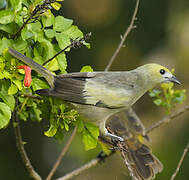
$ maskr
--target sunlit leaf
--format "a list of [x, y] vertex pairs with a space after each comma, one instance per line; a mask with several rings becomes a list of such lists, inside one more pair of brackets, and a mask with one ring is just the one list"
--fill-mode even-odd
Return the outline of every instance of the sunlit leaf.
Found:
[[8, 95], [12, 95], [17, 93], [18, 91], [18, 89], [16, 85], [12, 84], [11, 85], [8, 90]]
[[11, 10], [1, 10], [0, 13], [0, 24], [6, 24], [11, 23], [14, 19], [14, 12]]
[[57, 16], [55, 19], [54, 26], [53, 24], [53, 29], [56, 31], [61, 32], [67, 29], [72, 25], [73, 21], [73, 20], [68, 19], [61, 16]]
[[93, 70], [91, 66], [83, 66], [81, 70], [79, 71], [82, 72], [93, 72]]
[[7, 127], [8, 123], [9, 124], [11, 116], [11, 110], [5, 103], [1, 102], [0, 103], [0, 129]]

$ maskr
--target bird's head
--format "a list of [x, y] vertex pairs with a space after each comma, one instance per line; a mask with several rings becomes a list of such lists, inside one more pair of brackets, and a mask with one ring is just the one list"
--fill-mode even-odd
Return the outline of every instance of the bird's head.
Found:
[[148, 83], [151, 83], [152, 86], [154, 86], [160, 83], [172, 82], [177, 84], [181, 84], [173, 74], [166, 68], [158, 64], [148, 64], [144, 65], [140, 67], [139, 66], [139, 70], [143, 73], [145, 78]]

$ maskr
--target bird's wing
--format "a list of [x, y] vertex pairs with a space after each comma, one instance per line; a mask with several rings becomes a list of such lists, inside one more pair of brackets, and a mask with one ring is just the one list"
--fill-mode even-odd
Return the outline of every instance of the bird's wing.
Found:
[[138, 80], [138, 76], [136, 73], [120, 72], [83, 72], [81, 73], [72, 73], [56, 76], [54, 83], [54, 88], [49, 90], [40, 90], [40, 94], [46, 94], [51, 96], [55, 96], [59, 97], [64, 100], [77, 103], [84, 104], [88, 104], [98, 106], [114, 108], [118, 108], [124, 106], [126, 102], [130, 103], [131, 100], [135, 94], [136, 85]]

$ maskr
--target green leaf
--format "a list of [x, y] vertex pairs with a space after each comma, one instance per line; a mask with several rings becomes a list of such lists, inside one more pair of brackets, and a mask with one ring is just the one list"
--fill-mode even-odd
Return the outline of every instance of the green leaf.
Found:
[[72, 39], [81, 38], [83, 37], [83, 33], [79, 30], [77, 26], [72, 25], [71, 27], [70, 27], [66, 30], [62, 32], [63, 34], [68, 36]]
[[161, 92], [162, 91], [154, 89], [149, 91], [149, 95], [150, 97], [154, 97], [158, 96]]
[[56, 133], [57, 131], [57, 127], [53, 126], [55, 125], [50, 125], [50, 129], [49, 127], [48, 132], [47, 130], [44, 134], [49, 137], [53, 137]]
[[11, 116], [11, 110], [5, 103], [1, 102], [0, 103], [0, 129], [7, 127], [8, 123], [9, 124]]
[[11, 85], [8, 90], [8, 95], [12, 95], [17, 93], [18, 91], [18, 89], [16, 85], [12, 84]]
[[30, 115], [31, 120], [36, 121], [36, 119], [39, 123], [42, 119], [41, 116], [42, 113], [40, 109], [37, 109], [37, 106], [32, 108], [33, 109], [31, 114]]
[[22, 82], [19, 80], [12, 80], [15, 85], [16, 85], [19, 90], [22, 90], [23, 88]]
[[84, 130], [82, 134], [82, 140], [84, 144], [85, 150], [87, 150], [94, 149], [97, 145], [97, 141], [88, 131]]
[[156, 104], [158, 106], [160, 106], [162, 104], [162, 100], [160, 99], [156, 99], [153, 101], [155, 105]]
[[26, 40], [32, 37], [33, 37], [33, 33], [27, 30], [26, 26], [21, 32], [21, 36], [23, 40]]
[[97, 128], [98, 127], [90, 123], [85, 123], [85, 126], [87, 129], [96, 140], [98, 140], [99, 133], [99, 129]]
[[14, 49], [18, 51], [22, 51], [26, 49], [27, 49], [28, 46], [27, 41], [26, 41], [21, 38], [20, 38], [16, 40], [15, 39], [13, 46]]
[[56, 33], [55, 37], [56, 35], [56, 38], [57, 42], [58, 40], [58, 45], [59, 45], [61, 49], [63, 49], [69, 45], [71, 44], [69, 36], [66, 35], [62, 33]]
[[52, 3], [51, 4], [51, 5], [54, 9], [58, 11], [61, 7], [61, 4], [60, 4], [56, 2]]
[[66, 131], [69, 131], [69, 126], [64, 120], [64, 127]]
[[2, 30], [10, 34], [12, 34], [16, 33], [17, 27], [17, 26], [13, 21], [12, 23], [6, 24], [0, 24], [0, 30]]
[[83, 66], [81, 70], [79, 71], [82, 72], [93, 72], [93, 70], [91, 66]]
[[45, 34], [48, 38], [53, 38], [55, 36], [56, 32], [52, 29], [46, 29], [48, 30], [44, 30]]
[[0, 55], [2, 55], [4, 50], [7, 48], [11, 47], [12, 42], [13, 41], [8, 39], [4, 37], [3, 36], [2, 41], [0, 38]]
[[29, 115], [29, 113], [25, 111], [21, 111], [23, 112], [19, 114], [19, 118], [24, 121], [27, 121], [27, 119]]
[[77, 128], [78, 126], [77, 130], [80, 134], [84, 129], [84, 124], [80, 117], [79, 117], [76, 123], [77, 123]]
[[11, 10], [1, 10], [0, 13], [0, 23], [2, 24], [6, 24], [11, 23], [14, 19], [14, 12]]
[[55, 71], [59, 70], [59, 66], [57, 61], [58, 60], [54, 58], [54, 59], [50, 61], [50, 62], [45, 65], [45, 69], [46, 68], [51, 71]]
[[15, 11], [16, 12], [20, 11], [22, 7], [22, 0], [10, 0], [11, 4]]
[[59, 55], [58, 54], [57, 58], [59, 66], [60, 69], [62, 73], [66, 73], [67, 64], [66, 57], [64, 53], [63, 53]]
[[72, 25], [73, 21], [73, 20], [68, 19], [61, 16], [57, 16], [55, 19], [55, 21], [53, 27], [54, 30], [59, 32], [63, 31], [67, 29]]
[[8, 95], [8, 89], [10, 85], [8, 85], [10, 84], [4, 81], [1, 81], [2, 87], [0, 91], [0, 97], [11, 109], [13, 112], [15, 105], [15, 100], [13, 95]]
[[43, 16], [42, 18], [42, 22], [44, 27], [49, 27], [53, 25], [55, 20], [55, 18], [53, 14], [51, 13], [47, 16]]
[[33, 90], [35, 91], [41, 89], [45, 89], [49, 88], [48, 84], [44, 81], [41, 80], [37, 78], [33, 78], [32, 80], [32, 84], [31, 82]]
[[47, 60], [48, 59], [54, 56], [54, 50], [53, 46], [51, 42], [45, 39], [42, 39], [38, 40], [40, 43], [41, 47], [45, 48], [44, 49], [44, 53], [42, 55], [43, 58]]

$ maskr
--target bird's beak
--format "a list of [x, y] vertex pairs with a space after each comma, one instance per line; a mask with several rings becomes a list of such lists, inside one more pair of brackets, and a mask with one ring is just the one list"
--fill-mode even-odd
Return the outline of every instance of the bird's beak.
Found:
[[169, 78], [169, 81], [177, 84], [181, 85], [180, 81], [178, 81], [176, 77], [173, 75], [171, 75], [173, 76]]

